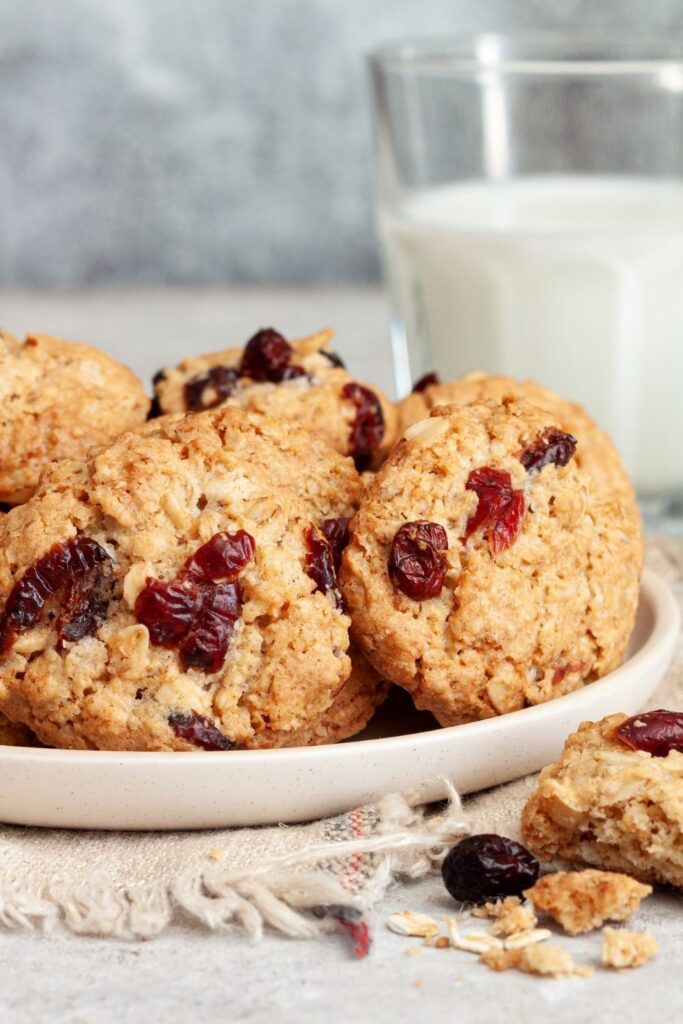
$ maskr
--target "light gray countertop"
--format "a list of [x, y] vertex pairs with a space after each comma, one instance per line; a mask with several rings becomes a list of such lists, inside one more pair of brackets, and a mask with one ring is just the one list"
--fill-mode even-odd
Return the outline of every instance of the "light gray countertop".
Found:
[[[680, 897], [659, 893], [645, 903], [635, 926], [652, 928], [660, 943], [660, 955], [643, 969], [623, 974], [598, 970], [591, 979], [543, 980], [515, 973], [493, 974], [466, 953], [423, 948], [416, 957], [405, 952], [420, 942], [388, 933], [384, 923], [387, 913], [410, 906], [440, 917], [453, 909], [438, 877], [395, 888], [376, 912], [374, 949], [364, 962], [354, 960], [344, 935], [331, 935], [318, 942], [283, 939], [270, 934], [256, 947], [234, 933], [210, 933], [194, 927], [177, 927], [148, 943], [82, 938], [59, 931], [50, 935], [0, 930], [0, 1024], [140, 1024], [213, 1021], [292, 1024], [408, 1021], [519, 1022], [564, 1024], [616, 1020], [626, 1024], [678, 1019], [683, 1013], [683, 986], [680, 981], [683, 928]], [[377, 291], [361, 290], [300, 292], [248, 291], [173, 292], [101, 293], [86, 296], [0, 293], [0, 323], [13, 331], [44, 330], [93, 342], [130, 361], [145, 375], [185, 354], [240, 343], [258, 327], [272, 325], [291, 335], [330, 324], [338, 329], [338, 347], [353, 371], [391, 391], [386, 305]], [[597, 934], [569, 941], [561, 939], [580, 963], [598, 963], [600, 940]]]

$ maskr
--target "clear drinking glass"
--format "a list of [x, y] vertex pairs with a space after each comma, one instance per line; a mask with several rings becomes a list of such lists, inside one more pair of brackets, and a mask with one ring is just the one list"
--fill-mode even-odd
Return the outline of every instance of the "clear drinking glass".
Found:
[[446, 379], [477, 369], [534, 379], [583, 404], [616, 441], [642, 497], [654, 504], [683, 507], [683, 41], [574, 34], [490, 35], [411, 42], [381, 49], [370, 57], [375, 106], [379, 228], [394, 313], [392, 335], [397, 391], [406, 394], [415, 378], [432, 369]]

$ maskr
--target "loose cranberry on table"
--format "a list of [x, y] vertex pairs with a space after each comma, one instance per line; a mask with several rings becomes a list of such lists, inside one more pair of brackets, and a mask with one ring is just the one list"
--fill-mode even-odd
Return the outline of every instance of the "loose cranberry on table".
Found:
[[478, 834], [464, 839], [448, 853], [442, 864], [442, 876], [444, 884], [449, 893], [456, 901], [478, 904], [511, 896], [519, 896], [534, 884], [539, 875], [539, 861], [523, 846], [514, 840], [495, 834]]
[[448, 538], [445, 530], [441, 525], [425, 521], [408, 522], [400, 527], [392, 542], [388, 565], [388, 570], [393, 586], [410, 598], [420, 601], [438, 596], [441, 592], [447, 567], [443, 552], [448, 549]]
[[488, 467], [482, 467], [470, 472], [465, 489], [475, 492], [479, 498], [477, 508], [467, 523], [465, 534], [465, 540], [481, 528], [486, 536], [491, 552], [495, 554], [510, 547], [519, 533], [526, 511], [526, 503], [522, 491], [513, 489], [511, 477], [509, 472]]
[[574, 455], [578, 441], [574, 436], [554, 428], [548, 428], [538, 435], [532, 444], [524, 450], [520, 456], [521, 463], [529, 473], [534, 473], [539, 471], [548, 464], [553, 464], [559, 467], [566, 465]]
[[683, 713], [658, 709], [629, 718], [616, 728], [616, 734], [619, 740], [631, 749], [645, 751], [656, 757], [666, 757], [672, 750], [683, 754]]

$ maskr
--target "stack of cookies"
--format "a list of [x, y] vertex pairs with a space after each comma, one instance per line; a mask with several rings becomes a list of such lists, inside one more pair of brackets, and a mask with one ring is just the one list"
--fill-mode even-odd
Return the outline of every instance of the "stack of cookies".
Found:
[[337, 742], [361, 731], [395, 682], [444, 726], [485, 718], [549, 700], [593, 681], [620, 664], [633, 625], [643, 556], [640, 520], [630, 482], [610, 441], [582, 409], [535, 385], [478, 374], [444, 385], [428, 379], [398, 406], [347, 372], [326, 331], [291, 342], [272, 329], [259, 331], [245, 346], [190, 359], [156, 374], [151, 404], [139, 380], [114, 360], [91, 347], [35, 334], [22, 343], [0, 334], [0, 499], [5, 510], [0, 517], [0, 743], [40, 743], [58, 747], [133, 750], [223, 750]]

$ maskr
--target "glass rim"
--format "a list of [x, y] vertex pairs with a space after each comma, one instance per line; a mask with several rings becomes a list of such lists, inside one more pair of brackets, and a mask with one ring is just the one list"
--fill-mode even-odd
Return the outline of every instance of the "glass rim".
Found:
[[[672, 68], [683, 75], [683, 35], [666, 36], [662, 34], [611, 31], [606, 30], [550, 30], [449, 34], [411, 37], [381, 45], [368, 52], [367, 59], [372, 68], [379, 71], [402, 71], [428, 75], [479, 75], [483, 72], [514, 75], [574, 75], [578, 77], [657, 75]], [[581, 52], [579, 56], [572, 55], [572, 50]]]

